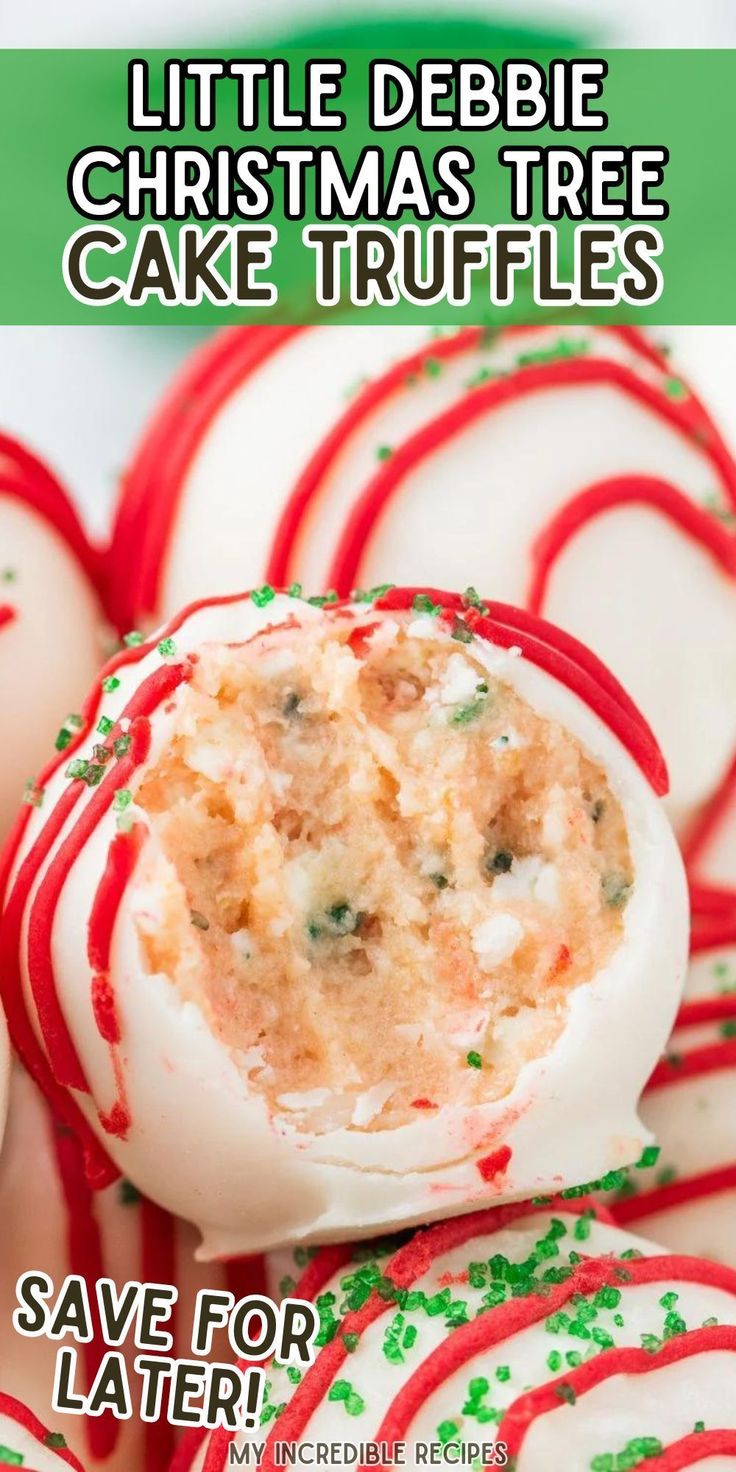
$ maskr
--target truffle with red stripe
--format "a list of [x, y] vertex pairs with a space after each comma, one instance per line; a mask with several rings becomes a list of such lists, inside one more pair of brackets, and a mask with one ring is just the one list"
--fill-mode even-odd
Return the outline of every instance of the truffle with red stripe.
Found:
[[[260, 1260], [205, 1267], [194, 1262], [195, 1232], [137, 1193], [130, 1183], [122, 1180], [95, 1194], [86, 1181], [82, 1153], [72, 1133], [55, 1125], [38, 1090], [18, 1066], [13, 1076], [8, 1126], [0, 1163], [0, 1360], [3, 1389], [24, 1402], [45, 1422], [53, 1418], [51, 1407], [57, 1342], [17, 1335], [12, 1324], [17, 1278], [30, 1270], [43, 1271], [53, 1280], [55, 1296], [71, 1272], [84, 1279], [95, 1322], [93, 1340], [78, 1347], [79, 1361], [74, 1390], [90, 1392], [107, 1350], [96, 1314], [96, 1283], [103, 1278], [111, 1278], [120, 1292], [128, 1282], [168, 1283], [179, 1290], [171, 1324], [175, 1355], [190, 1356], [195, 1295], [201, 1288], [230, 1289], [238, 1299], [248, 1292], [265, 1291], [265, 1264]], [[107, 1413], [97, 1417], [59, 1417], [67, 1443], [93, 1472], [162, 1472], [172, 1453], [177, 1434], [164, 1415], [153, 1423], [143, 1423], [138, 1415], [124, 1422]], [[124, 1345], [131, 1381], [135, 1382], [133, 1362], [137, 1352], [130, 1339]]]
[[642, 1116], [654, 1133], [661, 1149], [655, 1166], [634, 1175], [615, 1211], [618, 1220], [678, 1251], [694, 1252], [736, 1265], [736, 929], [727, 943], [725, 934], [720, 944], [698, 945], [690, 965], [684, 1002], [664, 1058], [658, 1063], [642, 1101]]
[[49, 1431], [22, 1402], [5, 1393], [0, 1393], [0, 1462], [25, 1468], [29, 1472], [63, 1472], [63, 1468], [72, 1468], [76, 1472], [85, 1472], [83, 1465], [67, 1447], [65, 1433], [69, 1417], [58, 1417], [56, 1429]]
[[79, 703], [100, 664], [100, 613], [95, 590], [99, 558], [90, 546], [70, 502], [53, 474], [25, 448], [0, 434], [0, 688], [3, 692], [0, 713], [0, 840], [24, 798], [29, 804], [40, 800], [35, 778], [57, 731], [59, 743], [73, 739]]
[[[111, 555], [111, 599], [121, 626], [171, 615], [185, 600], [263, 580], [347, 593], [387, 577], [451, 587], [474, 583], [502, 598], [541, 612], [583, 639], [609, 664], [641, 706], [663, 745], [672, 776], [671, 813], [682, 834], [726, 779], [736, 754], [733, 631], [736, 608], [736, 464], [716, 425], [693, 391], [644, 335], [631, 328], [521, 328], [490, 334], [473, 327], [431, 338], [420, 328], [236, 328], [211, 341], [187, 366], [154, 420], [125, 478]], [[728, 882], [736, 890], [736, 858], [730, 856]]]
[[145, 645], [139, 638], [109, 665], [85, 706], [85, 726], [70, 756], [45, 781], [44, 801], [16, 842], [0, 939], [4, 1000], [14, 1044], [59, 1117], [79, 1134], [98, 1185], [119, 1169], [144, 1192], [200, 1228], [209, 1257], [381, 1230], [585, 1180], [637, 1159], [648, 1137], [636, 1117], [637, 1098], [671, 1028], [685, 971], [687, 912], [682, 862], [657, 797], [667, 788], [663, 760], [646, 724], [614, 678], [575, 640], [528, 614], [468, 595], [382, 588], [350, 603], [304, 599], [263, 589], [193, 606]]
[[[421, 1231], [404, 1246], [351, 1256], [350, 1250], [322, 1250], [309, 1264], [296, 1291], [315, 1299], [321, 1321], [316, 1358], [304, 1371], [270, 1364], [258, 1440], [264, 1439], [263, 1472], [278, 1467], [281, 1442], [382, 1443], [389, 1454], [406, 1442], [406, 1465], [413, 1465], [413, 1443], [431, 1443], [451, 1461], [485, 1468], [508, 1465], [521, 1472], [603, 1472], [641, 1464], [669, 1472], [686, 1466], [730, 1466], [736, 1445], [736, 1407], [732, 1390], [736, 1355], [736, 1272], [693, 1257], [671, 1255], [598, 1219], [585, 1207], [558, 1201], [549, 1207], [516, 1206], [482, 1212]], [[223, 1427], [208, 1435], [188, 1435], [170, 1472], [226, 1472], [233, 1443], [240, 1449], [246, 1439], [240, 1431]]]

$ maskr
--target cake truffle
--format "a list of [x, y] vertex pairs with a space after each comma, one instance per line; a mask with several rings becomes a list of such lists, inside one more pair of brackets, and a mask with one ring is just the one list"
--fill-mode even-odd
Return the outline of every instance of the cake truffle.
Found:
[[171, 1472], [226, 1472], [232, 1451], [253, 1440], [265, 1443], [259, 1465], [266, 1472], [284, 1463], [278, 1456], [282, 1443], [376, 1444], [385, 1450], [381, 1466], [404, 1445], [405, 1465], [510, 1466], [518, 1472], [603, 1472], [641, 1464], [658, 1472], [731, 1466], [736, 1452], [736, 1404], [732, 1393], [736, 1347], [736, 1272], [693, 1257], [672, 1255], [598, 1219], [581, 1203], [577, 1214], [564, 1204], [499, 1208], [431, 1227], [392, 1251], [390, 1244], [356, 1255], [351, 1250], [323, 1249], [309, 1263], [295, 1291], [314, 1300], [321, 1320], [315, 1360], [303, 1370], [269, 1364], [259, 1431], [249, 1436], [222, 1426], [208, 1435], [190, 1434]]
[[428, 590], [377, 589], [348, 604], [265, 588], [192, 606], [145, 644], [137, 634], [107, 668], [85, 705], [86, 723], [16, 840], [0, 938], [4, 1000], [15, 1047], [61, 1119], [82, 1136], [92, 1178], [104, 1182], [116, 1167], [141, 1190], [200, 1229], [207, 1257], [374, 1232], [578, 1183], [638, 1159], [650, 1137], [636, 1116], [638, 1096], [670, 1032], [685, 975], [688, 921], [683, 865], [657, 796], [666, 790], [666, 771], [651, 732], [620, 686], [586, 649], [542, 621], [499, 604]]
[[0, 716], [0, 840], [5, 835], [21, 802], [39, 801], [36, 779], [57, 731], [57, 742], [71, 741], [78, 718], [79, 703], [100, 664], [100, 615], [95, 586], [99, 563], [62, 488], [48, 469], [24, 448], [0, 434], [0, 688], [3, 694]]
[[335, 588], [340, 595], [387, 578], [453, 587], [471, 583], [550, 618], [585, 641], [611, 667], [641, 707], [662, 744], [672, 777], [669, 810], [681, 834], [723, 780], [736, 750], [734, 643], [736, 556], [736, 464], [714, 421], [667, 357], [635, 328], [573, 326], [486, 331], [473, 327], [437, 335], [413, 328], [309, 327], [236, 329], [207, 345], [184, 372], [159, 411], [125, 478], [111, 556], [112, 604], [122, 627], [157, 622], [193, 598], [264, 580], [283, 586], [296, 579], [317, 592]]
[[736, 1265], [736, 924], [730, 942], [699, 947], [691, 960], [684, 1001], [664, 1056], [655, 1069], [642, 1100], [642, 1117], [656, 1137], [661, 1151], [650, 1169], [634, 1173], [614, 1211], [617, 1220], [677, 1251], [693, 1253]]

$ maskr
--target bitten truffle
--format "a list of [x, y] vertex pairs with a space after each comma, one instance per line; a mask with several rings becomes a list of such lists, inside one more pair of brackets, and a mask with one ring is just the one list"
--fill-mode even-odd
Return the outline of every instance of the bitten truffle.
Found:
[[112, 1161], [141, 1189], [200, 1228], [208, 1256], [405, 1225], [586, 1180], [638, 1158], [648, 1137], [636, 1117], [637, 1098], [672, 1026], [686, 961], [687, 907], [681, 861], [656, 795], [667, 785], [662, 760], [650, 732], [620, 687], [586, 650], [539, 620], [478, 598], [383, 588], [345, 605], [262, 590], [193, 607], [146, 645], [138, 639], [107, 668], [88, 706], [88, 726], [54, 775], [19, 841], [0, 937], [9, 1023], [22, 1058], [64, 1119], [84, 1135], [91, 1170], [104, 1179]]

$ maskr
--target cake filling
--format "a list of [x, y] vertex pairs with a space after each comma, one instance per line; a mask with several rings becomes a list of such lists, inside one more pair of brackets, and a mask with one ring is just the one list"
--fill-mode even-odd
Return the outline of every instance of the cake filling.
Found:
[[168, 976], [184, 998], [194, 1002], [272, 1110], [310, 1132], [391, 1129], [450, 1103], [471, 1106], [507, 1095], [524, 1063], [546, 1053], [564, 1026], [568, 994], [606, 965], [620, 943], [633, 874], [622, 811], [601, 770], [567, 731], [525, 703], [502, 672], [488, 672], [480, 644], [459, 621], [452, 635], [428, 613], [376, 617], [368, 611], [362, 625], [345, 613], [302, 626], [272, 629], [239, 646], [208, 645], [199, 650], [191, 681], [177, 691], [173, 735], [140, 779], [134, 798], [153, 831], [135, 878], [134, 912], [145, 968]]

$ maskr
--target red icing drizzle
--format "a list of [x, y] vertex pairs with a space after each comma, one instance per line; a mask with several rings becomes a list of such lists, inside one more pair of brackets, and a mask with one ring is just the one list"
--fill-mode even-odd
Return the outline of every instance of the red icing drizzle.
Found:
[[274, 537], [266, 570], [266, 580], [281, 586], [290, 582], [297, 540], [304, 532], [305, 517], [312, 508], [326, 479], [355, 430], [385, 405], [390, 398], [407, 388], [409, 380], [425, 371], [428, 360], [447, 361], [477, 347], [483, 338], [483, 329], [470, 327], [452, 336], [433, 340], [410, 357], [396, 362], [383, 375], [369, 381], [338, 420], [304, 467], [284, 507]]
[[608, 478], [595, 483], [566, 502], [538, 535], [531, 549], [532, 578], [526, 604], [533, 612], [541, 612], [548, 589], [550, 577], [558, 558], [578, 531], [599, 515], [622, 506], [640, 505], [659, 513], [709, 553], [720, 569], [732, 579], [736, 579], [736, 538], [711, 514], [687, 498], [669, 482], [653, 476], [630, 475]]
[[[668, 1210], [674, 1210], [693, 1201], [714, 1197], [736, 1189], [736, 1162], [729, 1162], [711, 1169], [678, 1178], [668, 1183], [641, 1190], [615, 1203], [613, 1210], [616, 1221], [624, 1226]], [[674, 1056], [660, 1060], [649, 1081], [647, 1092], [675, 1086], [681, 1081], [706, 1077], [712, 1072], [732, 1070], [736, 1064], [736, 1041], [724, 1039], [689, 1048], [685, 1036], [682, 1047], [678, 1039]], [[687, 1033], [687, 1029], [736, 1018], [736, 996], [724, 995], [685, 1000], [676, 1019], [676, 1033]], [[731, 928], [723, 943], [735, 943], [736, 937]], [[712, 948], [710, 944], [699, 946], [700, 951]]]
[[[510, 1300], [453, 1331], [418, 1367], [399, 1389], [374, 1438], [391, 1444], [407, 1438], [412, 1422], [433, 1393], [460, 1369], [478, 1356], [564, 1308], [576, 1292], [588, 1295], [611, 1285], [625, 1293], [627, 1286], [648, 1283], [690, 1282], [722, 1288], [736, 1296], [736, 1272], [688, 1257], [662, 1256], [622, 1262], [610, 1257], [584, 1260], [565, 1282], [552, 1287], [548, 1293]], [[563, 1383], [576, 1385], [576, 1372], [569, 1372], [519, 1397], [508, 1409], [495, 1436], [508, 1443], [510, 1455], [517, 1455], [526, 1429], [536, 1416], [561, 1404], [555, 1389]], [[587, 1373], [597, 1366], [595, 1384], [621, 1371], [621, 1360], [633, 1352], [624, 1348], [604, 1351], [579, 1368]], [[636, 1350], [632, 1354], [643, 1357], [653, 1369], [661, 1359], [645, 1351]], [[733, 1342], [736, 1347], [736, 1330], [728, 1329]], [[582, 1375], [580, 1394], [586, 1386]]]
[[[141, 1282], [173, 1285], [177, 1284], [176, 1223], [170, 1215], [148, 1199], [142, 1197], [140, 1205], [141, 1245]], [[145, 1472], [158, 1472], [159, 1468], [167, 1467], [174, 1448], [175, 1432], [167, 1417], [171, 1383], [165, 1381], [160, 1414], [156, 1422], [144, 1423]], [[174, 1303], [168, 1327], [176, 1344], [176, 1317], [178, 1305]]]
[[709, 1458], [722, 1457], [730, 1457], [736, 1460], [736, 1431], [723, 1429], [693, 1432], [668, 1446], [660, 1456], [646, 1459], [647, 1472], [680, 1472], [698, 1465]]
[[[84, 1279], [88, 1292], [93, 1332], [92, 1340], [78, 1348], [83, 1360], [87, 1390], [91, 1388], [107, 1350], [103, 1337], [96, 1292], [96, 1282], [105, 1275], [100, 1229], [95, 1215], [94, 1198], [85, 1176], [84, 1159], [77, 1140], [66, 1128], [52, 1127], [54, 1149], [65, 1203], [68, 1256], [71, 1271]], [[109, 1411], [99, 1417], [87, 1417], [85, 1423], [90, 1453], [102, 1461], [111, 1454], [117, 1442], [120, 1424]]]
[[[268, 1437], [261, 1466], [264, 1472], [274, 1472], [275, 1441], [296, 1441], [303, 1435], [314, 1412], [326, 1396], [333, 1381], [350, 1355], [343, 1340], [347, 1334], [361, 1335], [370, 1324], [395, 1310], [394, 1304], [383, 1299], [374, 1291], [362, 1307], [346, 1315], [335, 1338], [321, 1348]], [[418, 1232], [388, 1260], [383, 1271], [397, 1287], [410, 1289], [443, 1254], [525, 1217], [536, 1214], [528, 1202], [486, 1209], [440, 1223]], [[326, 1248], [318, 1252], [295, 1288], [296, 1296], [314, 1298], [334, 1274], [350, 1261], [349, 1249]], [[224, 1472], [228, 1464], [228, 1449], [236, 1437], [233, 1432], [221, 1428], [211, 1433], [202, 1472]], [[192, 1465], [203, 1437], [184, 1437], [177, 1472], [184, 1472]], [[582, 1200], [560, 1207], [569, 1215], [577, 1215], [589, 1209], [589, 1203]], [[736, 1276], [734, 1272], [733, 1279], [736, 1293]], [[342, 1254], [335, 1260], [335, 1251]]]
[[622, 1225], [632, 1224], [663, 1211], [674, 1209], [689, 1202], [715, 1196], [736, 1189], [736, 1165], [730, 1165], [715, 1170], [676, 1180], [665, 1185], [627, 1197], [615, 1205], [613, 1209], [616, 1222]]
[[[40, 1448], [48, 1452], [48, 1443], [49, 1431], [22, 1402], [4, 1393], [0, 1393], [0, 1415], [15, 1423], [32, 1438], [38, 1442]], [[53, 1452], [59, 1461], [74, 1469], [74, 1472], [84, 1472], [82, 1465], [69, 1449], [61, 1448]], [[26, 1472], [31, 1472], [30, 1467]]]
[[[146, 592], [133, 607], [153, 610], [157, 582], [175, 524], [182, 483], [211, 420], [233, 392], [292, 336], [289, 329], [234, 329], [211, 342], [184, 372], [157, 416], [129, 473], [120, 505], [113, 568], [118, 567], [121, 589], [130, 583], [130, 565], [140, 569]], [[592, 383], [607, 383], [641, 404], [700, 450], [709, 461], [730, 505], [736, 506], [736, 464], [710, 415], [688, 386], [677, 399], [630, 367], [600, 355], [596, 355], [516, 367], [508, 376], [474, 388], [399, 446], [368, 484], [351, 509], [327, 582], [345, 593], [355, 582], [370, 534], [385, 505], [400, 487], [405, 474], [480, 416], [545, 388]], [[274, 583], [288, 581], [297, 543], [322, 484], [357, 428], [364, 425], [432, 359], [451, 359], [478, 346], [483, 334], [474, 327], [434, 341], [370, 381], [337, 421], [305, 465], [284, 507], [265, 574]], [[601, 483], [618, 489], [615, 501], [592, 497], [596, 487], [573, 498], [539, 534], [531, 606], [539, 606], [553, 553], [548, 541], [572, 535], [586, 519], [614, 505], [641, 500], [640, 487], [650, 482], [649, 502], [705, 547], [733, 577], [736, 540], [716, 519], [655, 478], [632, 476]], [[685, 845], [698, 931], [700, 916], [736, 912], [736, 891], [698, 883], [697, 861], [736, 793], [736, 755], [732, 768], [698, 820]], [[598, 338], [617, 337], [642, 361], [666, 376], [670, 371], [665, 357], [635, 327], [598, 327]], [[534, 328], [505, 328], [502, 336], [522, 338]], [[655, 485], [665, 486], [664, 499], [657, 505]]]
[[736, 505], [736, 467], [713, 427], [709, 427], [708, 444], [702, 443], [702, 409], [693, 398], [677, 403], [626, 366], [613, 361], [588, 357], [520, 368], [510, 378], [494, 380], [473, 390], [403, 442], [377, 471], [351, 509], [329, 572], [328, 583], [343, 594], [359, 581], [360, 567], [370, 538], [382, 514], [405, 480], [423, 461], [485, 415], [534, 393], [553, 387], [607, 382], [619, 388], [629, 397], [640, 401], [687, 438], [694, 439], [711, 462], [731, 503]]
[[[66, 1123], [84, 1142], [90, 1178], [98, 1187], [109, 1184], [118, 1174], [68, 1090], [70, 1086], [88, 1094], [88, 1085], [63, 1015], [55, 983], [51, 952], [56, 907], [68, 872], [110, 806], [117, 789], [124, 786], [139, 762], [145, 759], [150, 738], [149, 717], [189, 674], [186, 665], [161, 666], [138, 688], [122, 715], [130, 721], [131, 748], [111, 768], [56, 851], [34, 898], [29, 923], [29, 978], [45, 1047], [40, 1046], [26, 1008], [21, 967], [21, 933], [26, 906], [39, 873], [67, 821], [85, 791], [82, 779], [74, 780], [58, 800], [15, 876], [0, 927], [0, 973], [3, 1001], [12, 1040], [26, 1068], [49, 1101], [57, 1118]], [[38, 780], [42, 789], [92, 731], [102, 696], [102, 680], [122, 667], [139, 662], [156, 645], [150, 643], [119, 653], [102, 671], [84, 707], [84, 725], [65, 752], [56, 756]], [[5, 849], [0, 880], [0, 898], [6, 887], [33, 810], [27, 806], [16, 822]], [[125, 1124], [119, 1110], [113, 1110], [108, 1120], [115, 1133]]]
[[4, 496], [19, 501], [39, 517], [61, 537], [93, 585], [100, 588], [100, 555], [88, 540], [73, 506], [62, 486], [45, 464], [22, 445], [8, 436], [0, 433], [0, 499]]
[[122, 1035], [116, 1000], [109, 972], [112, 937], [120, 904], [135, 867], [145, 832], [143, 825], [137, 824], [129, 832], [119, 832], [111, 839], [106, 867], [102, 875], [92, 904], [88, 925], [88, 960], [93, 973], [91, 993], [92, 1006], [99, 1032], [110, 1048], [113, 1070], [117, 1085], [117, 1098], [110, 1112], [99, 1116], [104, 1129], [119, 1138], [126, 1138], [130, 1125], [130, 1115], [127, 1103], [122, 1065], [118, 1050]]
[[174, 531], [184, 478], [219, 408], [264, 361], [304, 327], [235, 327], [215, 336], [186, 365], [164, 399], [139, 448], [134, 461], [123, 478], [107, 572], [110, 613], [121, 629], [142, 614], [154, 614], [169, 539]]
[[0, 605], [0, 630], [14, 621], [17, 617], [15, 609], [9, 605]]
[[409, 610], [417, 593], [424, 593], [451, 614], [462, 613], [467, 626], [481, 638], [503, 648], [520, 647], [522, 655], [575, 693], [608, 725], [640, 767], [659, 796], [668, 790], [666, 766], [655, 738], [640, 712], [611, 673], [594, 654], [572, 636], [532, 614], [503, 603], [486, 602], [487, 616], [472, 608], [465, 608], [461, 596], [429, 588], [393, 589], [374, 605], [379, 610]]
[[[698, 1355], [720, 1352], [736, 1353], [736, 1330], [729, 1325], [691, 1331], [669, 1340], [656, 1354], [636, 1348], [607, 1350], [569, 1373], [520, 1397], [509, 1409], [498, 1429], [498, 1439], [506, 1442], [510, 1457], [518, 1456], [524, 1440], [531, 1426], [539, 1417], [558, 1410], [567, 1403], [558, 1393], [561, 1386], [569, 1386], [577, 1400], [586, 1393], [614, 1376], [644, 1375]], [[669, 1461], [666, 1451], [660, 1459], [660, 1466], [668, 1470], [678, 1464]]]

